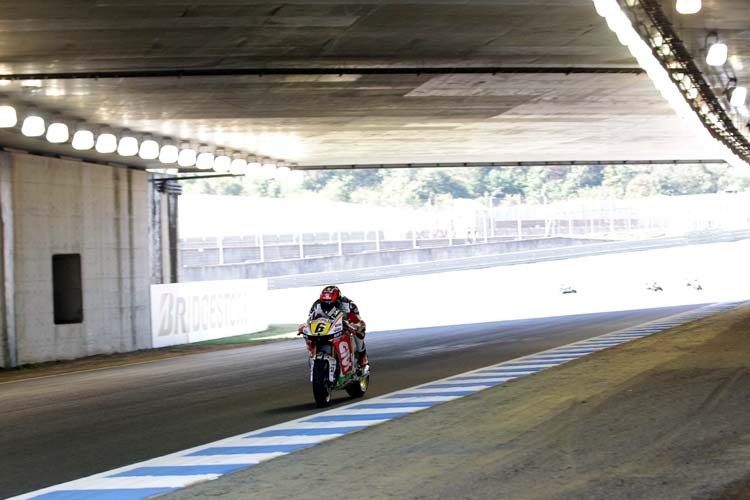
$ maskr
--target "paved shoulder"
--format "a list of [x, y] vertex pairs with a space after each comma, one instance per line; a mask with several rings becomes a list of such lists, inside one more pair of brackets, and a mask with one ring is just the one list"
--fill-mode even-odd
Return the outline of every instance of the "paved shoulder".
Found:
[[165, 496], [170, 499], [218, 497], [227, 499], [266, 498], [349, 498], [353, 490], [374, 498], [692, 498], [711, 498], [742, 490], [746, 486], [750, 419], [747, 408], [750, 385], [750, 306], [746, 306], [636, 341], [412, 415], [406, 416], [230, 475]]

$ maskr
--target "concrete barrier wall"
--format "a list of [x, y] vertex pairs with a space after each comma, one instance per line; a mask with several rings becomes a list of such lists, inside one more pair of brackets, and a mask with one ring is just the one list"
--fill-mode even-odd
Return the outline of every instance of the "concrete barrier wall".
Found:
[[305, 274], [399, 265], [482, 256], [585, 244], [602, 241], [597, 240], [562, 238], [546, 238], [542, 239], [498, 242], [485, 244], [462, 245], [366, 253], [353, 255], [336, 256], [258, 263], [187, 267], [181, 268], [180, 281], [196, 281], [242, 279]]
[[[15, 302], [15, 333], [16, 364], [21, 364], [75, 358], [96, 354], [128, 351], [151, 347], [149, 308], [150, 271], [148, 205], [148, 173], [23, 154], [12, 154], [9, 185], [12, 195], [14, 236], [13, 251], [13, 283]], [[83, 296], [83, 322], [76, 324], [54, 324], [53, 312], [52, 255], [80, 253]]]

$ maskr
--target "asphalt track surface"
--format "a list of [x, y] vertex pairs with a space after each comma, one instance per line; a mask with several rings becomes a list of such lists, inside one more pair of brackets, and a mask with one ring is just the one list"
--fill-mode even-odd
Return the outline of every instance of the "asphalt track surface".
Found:
[[[309, 385], [304, 342], [298, 340], [213, 352], [125, 366], [0, 384], [0, 498], [16, 495], [316, 413]], [[379, 395], [668, 316], [700, 306], [684, 306], [382, 332], [368, 334], [368, 353], [373, 371], [369, 395]], [[334, 395], [334, 405], [351, 401], [342, 390]]]

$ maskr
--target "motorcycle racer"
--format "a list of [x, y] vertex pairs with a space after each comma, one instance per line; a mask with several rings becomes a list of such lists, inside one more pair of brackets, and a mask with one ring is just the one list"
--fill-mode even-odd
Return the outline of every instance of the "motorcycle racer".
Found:
[[353, 335], [357, 353], [360, 368], [364, 368], [368, 363], [366, 352], [366, 348], [364, 340], [366, 332], [366, 324], [362, 319], [355, 303], [347, 297], [341, 294], [340, 290], [337, 286], [329, 285], [321, 291], [320, 298], [313, 303], [309, 311], [308, 320], [315, 319], [321, 317], [335, 317], [339, 312], [343, 313], [346, 326]]

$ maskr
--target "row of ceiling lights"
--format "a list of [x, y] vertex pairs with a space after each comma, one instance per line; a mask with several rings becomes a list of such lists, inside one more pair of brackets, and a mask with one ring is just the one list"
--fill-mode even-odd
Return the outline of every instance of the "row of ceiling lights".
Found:
[[[53, 144], [64, 144], [70, 141], [73, 148], [80, 151], [94, 150], [102, 154], [116, 153], [123, 157], [139, 157], [144, 160], [157, 160], [167, 166], [174, 164], [186, 168], [194, 167], [203, 170], [212, 170], [216, 172], [243, 175], [251, 173], [256, 169], [262, 169], [266, 175], [283, 176], [290, 171], [285, 162], [238, 152], [228, 152], [223, 149], [202, 145], [196, 148], [188, 142], [181, 143], [179, 147], [175, 142], [169, 139], [157, 140], [154, 136], [136, 134], [126, 130], [117, 135], [113, 129], [101, 128], [96, 135], [95, 128], [81, 122], [74, 125], [72, 139], [69, 125], [61, 117], [53, 116], [48, 126], [42, 113], [32, 108], [25, 111], [20, 133], [28, 137], [45, 137], [47, 141]], [[15, 106], [8, 103], [0, 103], [0, 128], [12, 128], [18, 124], [18, 113]]]
[[[735, 137], [727, 128], [720, 113], [721, 109], [715, 109], [710, 101], [705, 100], [698, 86], [697, 76], [692, 74], [683, 63], [677, 60], [669, 44], [658, 34], [649, 37], [650, 46], [644, 41], [616, 0], [593, 0], [598, 13], [605, 18], [609, 27], [617, 36], [619, 41], [628, 48], [665, 99], [680, 117], [699, 134], [705, 134], [704, 138], [716, 147], [716, 154], [726, 161], [735, 165], [749, 166], [738, 154], [748, 157], [740, 138]], [[639, 0], [626, 0], [626, 4], [632, 8], [637, 6]], [[710, 129], [725, 142], [719, 141], [706, 132]], [[734, 149], [730, 149], [726, 143], [731, 144]], [[637, 26], [644, 26], [639, 21]]]
[[[728, 58], [728, 46], [724, 43], [720, 41], [716, 32], [710, 32], [707, 38], [707, 42], [710, 38], [716, 39], [709, 46], [706, 57], [706, 63], [711, 66], [723, 66], [726, 62]], [[747, 88], [744, 86], [737, 86], [736, 79], [728, 91], [730, 99], [730, 105], [734, 107], [740, 107], [745, 105], [747, 94]], [[702, 7], [702, 0], [676, 0], [676, 11], [681, 14], [688, 15], [694, 14], [700, 11]]]

